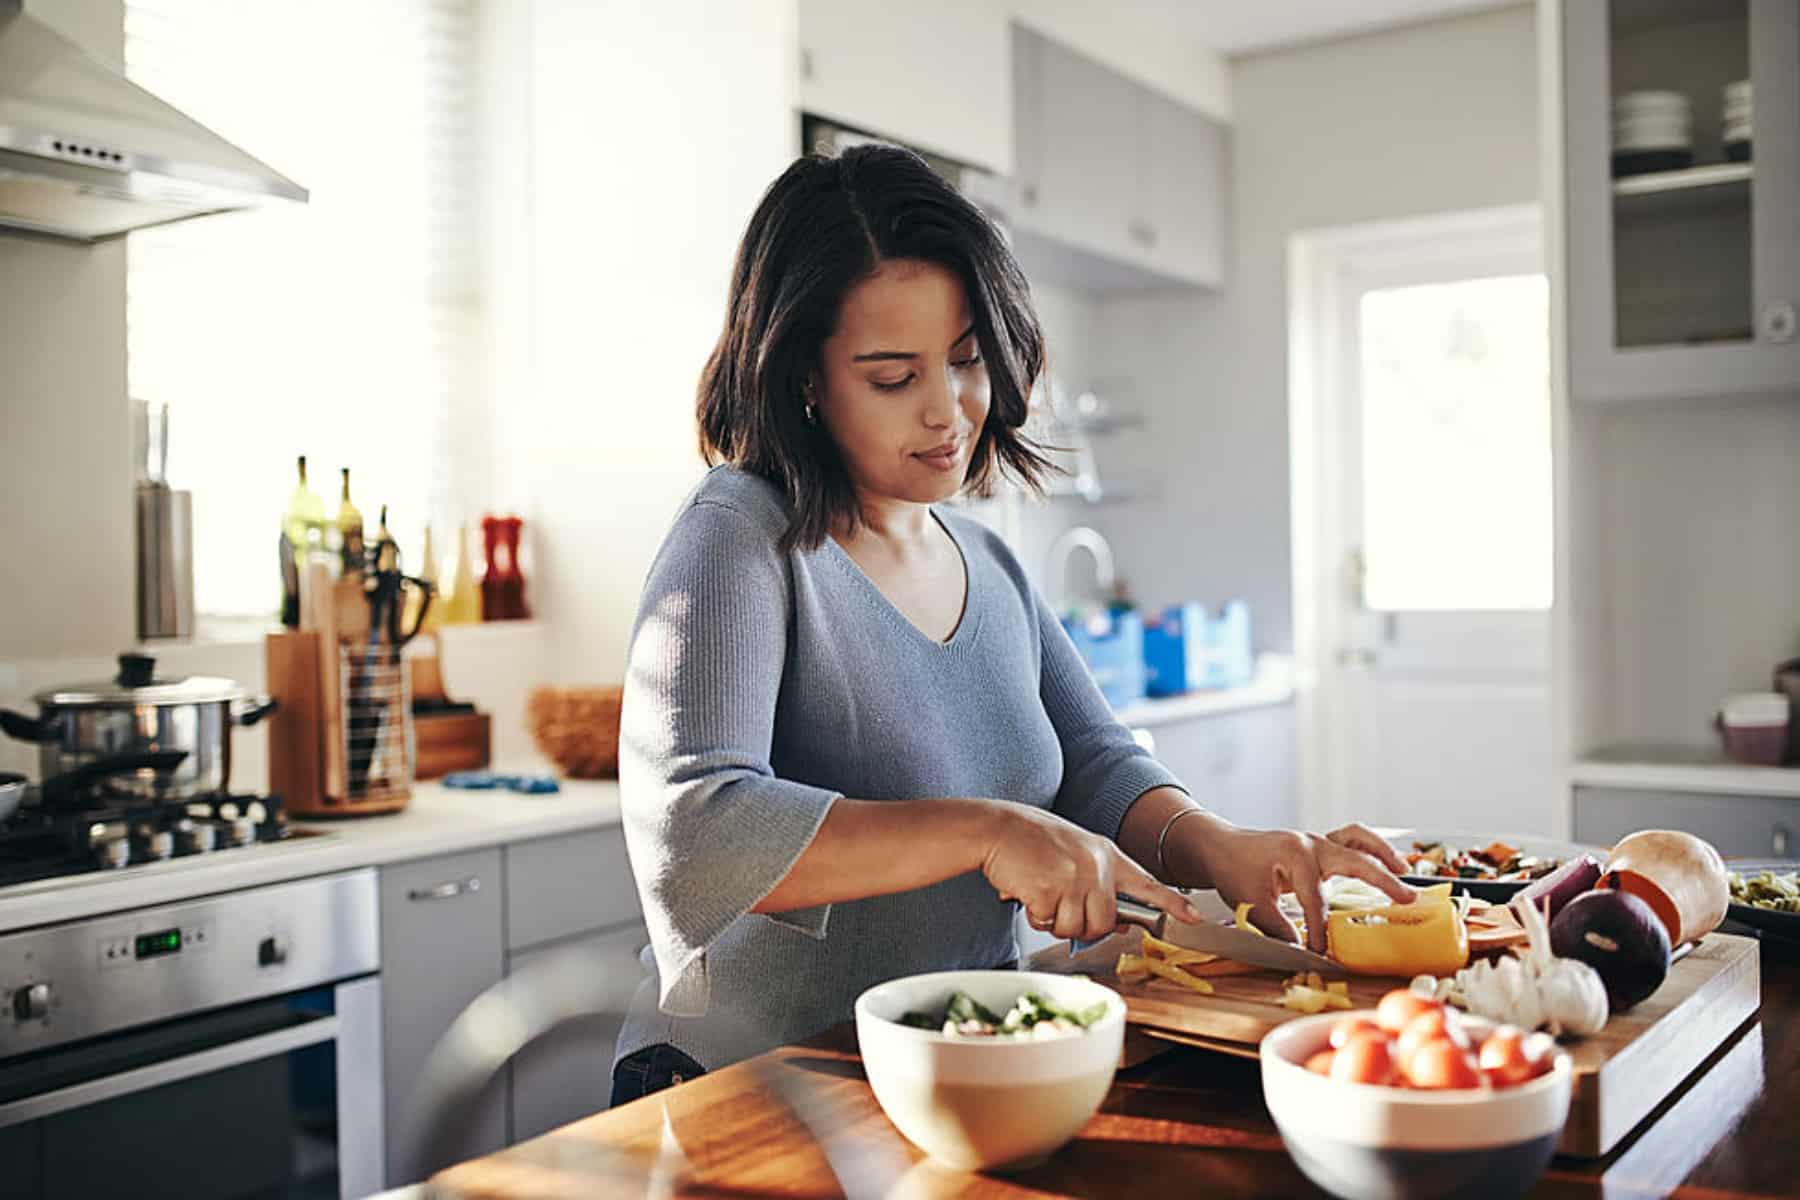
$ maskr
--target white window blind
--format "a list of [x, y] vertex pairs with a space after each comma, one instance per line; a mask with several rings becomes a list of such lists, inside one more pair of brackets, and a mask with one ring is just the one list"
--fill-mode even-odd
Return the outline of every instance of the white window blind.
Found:
[[128, 254], [129, 381], [133, 397], [170, 406], [170, 482], [194, 492], [196, 601], [206, 614], [267, 614], [278, 604], [277, 540], [299, 453], [307, 455], [311, 484], [335, 515], [341, 467], [351, 468], [353, 497], [371, 529], [384, 502], [411, 569], [419, 567], [419, 536], [429, 518], [458, 517], [451, 422], [468, 408], [478, 375], [480, 296], [474, 196], [476, 0], [126, 0], [126, 59], [129, 76], [310, 190], [311, 200], [132, 234]]

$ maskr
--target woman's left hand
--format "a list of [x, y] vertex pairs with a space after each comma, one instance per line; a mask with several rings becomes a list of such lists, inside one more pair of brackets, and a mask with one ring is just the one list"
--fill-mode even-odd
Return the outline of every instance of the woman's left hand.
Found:
[[1243, 829], [1224, 821], [1189, 821], [1179, 827], [1181, 857], [1198, 863], [1208, 886], [1215, 887], [1229, 904], [1252, 903], [1251, 922], [1268, 935], [1299, 942], [1299, 932], [1276, 903], [1283, 891], [1295, 892], [1305, 917], [1307, 946], [1318, 952], [1326, 952], [1326, 905], [1322, 884], [1325, 879], [1336, 874], [1365, 880], [1399, 903], [1410, 903], [1418, 893], [1397, 878], [1407, 867], [1388, 843], [1363, 825], [1351, 824], [1323, 836], [1288, 830]]

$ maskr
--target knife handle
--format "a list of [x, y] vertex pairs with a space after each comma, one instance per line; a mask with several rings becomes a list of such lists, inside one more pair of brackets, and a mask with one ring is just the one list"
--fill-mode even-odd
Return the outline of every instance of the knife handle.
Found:
[[1165, 915], [1162, 911], [1123, 895], [1116, 895], [1117, 920], [1119, 924], [1137, 926], [1157, 935], [1162, 931]]

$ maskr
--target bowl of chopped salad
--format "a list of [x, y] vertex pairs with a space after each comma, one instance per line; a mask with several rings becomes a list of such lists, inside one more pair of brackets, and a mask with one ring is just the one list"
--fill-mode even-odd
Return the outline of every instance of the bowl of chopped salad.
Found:
[[1126, 1006], [1115, 991], [1080, 977], [1016, 971], [943, 971], [897, 979], [864, 991], [854, 1008], [863, 1067], [879, 1104], [902, 1134], [935, 1160], [961, 1170], [1016, 1169], [1036, 1165], [1072, 1138], [1096, 1111], [1111, 1085], [1123, 1044]]

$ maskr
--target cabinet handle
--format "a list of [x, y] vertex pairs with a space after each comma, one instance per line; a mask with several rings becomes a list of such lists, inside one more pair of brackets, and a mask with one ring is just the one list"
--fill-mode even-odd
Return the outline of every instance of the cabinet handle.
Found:
[[1774, 857], [1785, 859], [1789, 856], [1790, 830], [1784, 825], [1776, 825], [1773, 830], [1771, 842], [1771, 851]]
[[478, 877], [471, 877], [465, 880], [444, 882], [428, 887], [412, 889], [408, 893], [408, 900], [416, 902], [453, 899], [464, 894], [471, 894], [479, 892], [481, 883]]
[[1762, 313], [1761, 326], [1763, 338], [1769, 342], [1783, 344], [1793, 340], [1797, 327], [1795, 306], [1791, 302], [1781, 301], [1766, 306]]

